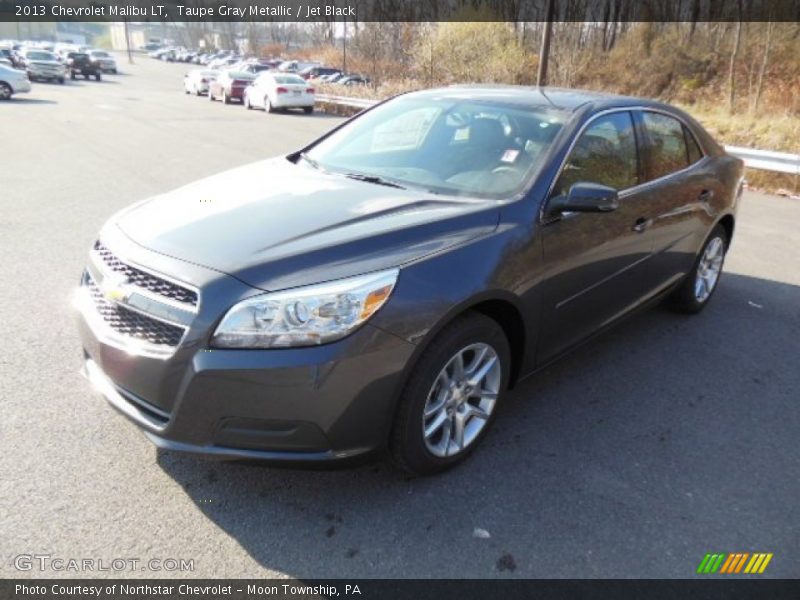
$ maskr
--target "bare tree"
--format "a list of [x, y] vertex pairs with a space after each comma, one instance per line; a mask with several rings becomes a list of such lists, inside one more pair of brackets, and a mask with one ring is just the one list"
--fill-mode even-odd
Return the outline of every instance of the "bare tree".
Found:
[[[735, 76], [736, 64], [740, 48], [742, 27], [742, 20], [740, 19], [736, 22], [735, 33], [735, 37], [731, 54], [729, 66], [728, 86], [729, 90], [728, 107], [731, 114], [734, 112], [735, 95]], [[741, 0], [738, 3], [740, 17], [741, 15]]]
[[756, 111], [758, 110], [763, 90], [763, 84], [764, 76], [768, 68], [770, 48], [772, 39], [773, 25], [773, 21], [768, 21], [765, 36], [765, 44], [762, 61], [760, 66], [753, 105], [753, 110]]

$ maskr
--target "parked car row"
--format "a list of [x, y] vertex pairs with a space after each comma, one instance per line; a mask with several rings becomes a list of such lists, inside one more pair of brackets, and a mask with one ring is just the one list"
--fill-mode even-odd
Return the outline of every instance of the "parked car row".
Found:
[[242, 63], [229, 68], [220, 70], [212, 69], [194, 69], [184, 76], [183, 84], [184, 94], [207, 95], [209, 101], [221, 100], [225, 104], [240, 103], [248, 109], [259, 108], [267, 112], [291, 109], [301, 109], [307, 114], [313, 113], [315, 100], [315, 88], [299, 75], [272, 69], [255, 72], [247, 70], [248, 63]]
[[118, 73], [115, 58], [108, 52], [86, 46], [78, 46], [67, 44], [48, 44], [28, 42], [9, 42], [0, 43], [0, 99], [7, 99], [17, 93], [25, 93], [31, 91], [31, 81], [43, 81], [64, 84], [67, 78], [74, 80], [80, 77], [101, 81], [103, 73]]

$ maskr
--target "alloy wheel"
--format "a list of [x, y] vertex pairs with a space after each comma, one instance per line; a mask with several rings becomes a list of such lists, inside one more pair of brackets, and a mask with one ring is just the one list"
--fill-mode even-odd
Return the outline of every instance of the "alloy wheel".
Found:
[[706, 301], [713, 291], [719, 278], [722, 268], [724, 257], [724, 243], [722, 239], [718, 237], [714, 237], [707, 245], [697, 267], [694, 290], [697, 301], [701, 303]]
[[425, 445], [429, 452], [438, 457], [449, 457], [459, 454], [475, 441], [488, 422], [495, 407], [502, 380], [502, 368], [497, 352], [487, 343], [475, 343], [461, 349], [450, 359], [439, 373], [428, 394], [423, 411], [422, 426]]

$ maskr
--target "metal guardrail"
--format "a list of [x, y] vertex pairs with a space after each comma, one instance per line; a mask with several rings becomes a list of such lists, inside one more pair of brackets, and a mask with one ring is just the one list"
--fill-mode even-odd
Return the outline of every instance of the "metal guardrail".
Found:
[[743, 160], [746, 166], [751, 168], [796, 175], [800, 175], [800, 154], [796, 154], [759, 150], [735, 146], [725, 146], [725, 150], [730, 154]]
[[325, 94], [317, 94], [315, 98], [320, 102], [340, 105], [364, 109], [373, 106], [379, 102], [375, 100], [340, 96], [327, 95]]
[[[736, 146], [725, 146], [725, 150], [730, 154], [743, 160], [746, 167], [757, 169], [791, 174], [800, 175], [800, 154], [797, 154], [760, 150]], [[332, 95], [319, 94], [315, 97], [321, 102], [364, 109], [375, 105], [378, 101], [374, 100]]]

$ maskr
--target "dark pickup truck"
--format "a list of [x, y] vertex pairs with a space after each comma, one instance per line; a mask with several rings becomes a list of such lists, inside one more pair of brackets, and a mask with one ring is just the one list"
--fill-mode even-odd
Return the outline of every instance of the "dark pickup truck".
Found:
[[87, 81], [90, 77], [94, 77], [97, 81], [101, 81], [102, 75], [100, 64], [96, 61], [92, 59], [88, 53], [76, 52], [69, 52], [67, 56], [66, 64], [70, 74], [70, 79], [75, 80], [80, 73]]

